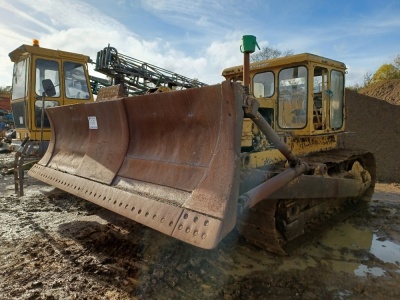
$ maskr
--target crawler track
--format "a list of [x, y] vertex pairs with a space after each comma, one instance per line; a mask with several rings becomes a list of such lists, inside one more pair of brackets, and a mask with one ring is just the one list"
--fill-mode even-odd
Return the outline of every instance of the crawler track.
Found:
[[[285, 254], [283, 246], [297, 237], [303, 235], [307, 226], [316, 221], [320, 221], [330, 215], [341, 214], [347, 203], [357, 202], [363, 196], [368, 196], [372, 194], [375, 182], [375, 161], [373, 156], [370, 152], [355, 150], [334, 150], [315, 154], [309, 157], [301, 158], [310, 165], [324, 163], [327, 167], [327, 174], [322, 175], [306, 174], [299, 177], [286, 187], [278, 191], [243, 214], [239, 218], [237, 228], [239, 232], [251, 243], [272, 252], [279, 254]], [[362, 166], [361, 171], [357, 171], [358, 165]]]

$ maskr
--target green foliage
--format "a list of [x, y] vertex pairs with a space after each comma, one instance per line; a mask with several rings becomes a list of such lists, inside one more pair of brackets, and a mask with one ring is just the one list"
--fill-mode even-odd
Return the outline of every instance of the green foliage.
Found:
[[7, 86], [9, 87], [0, 87], [0, 94], [9, 93], [11, 91], [11, 87]]
[[346, 89], [348, 89], [352, 91], [357, 92], [363, 88], [362, 86], [357, 83], [355, 85], [347, 86], [346, 85]]
[[397, 69], [400, 69], [400, 55], [398, 55], [394, 61], [394, 63]]
[[368, 86], [372, 81], [373, 74], [372, 74], [368, 72], [365, 74], [364, 75], [364, 87]]
[[357, 83], [351, 86], [346, 86], [347, 89], [357, 92], [367, 86], [372, 82], [372, 76], [374, 76], [370, 73], [368, 72], [364, 74], [364, 81], [362, 85]]
[[351, 91], [357, 92], [363, 88], [363, 86], [362, 86], [357, 83], [356, 84], [351, 86], [347, 86], [346, 89], [353, 90]]
[[251, 61], [254, 62], [271, 59], [275, 58], [282, 57], [290, 56], [294, 54], [294, 51], [292, 50], [281, 51], [281, 50], [271, 47], [265, 46], [267, 47], [264, 47], [259, 51], [251, 55]]
[[[383, 64], [375, 73], [372, 78], [372, 82], [376, 82], [384, 80], [395, 79], [400, 79], [400, 69], [395, 67], [395, 65], [391, 64]], [[400, 60], [400, 59], [398, 56], [399, 60]]]

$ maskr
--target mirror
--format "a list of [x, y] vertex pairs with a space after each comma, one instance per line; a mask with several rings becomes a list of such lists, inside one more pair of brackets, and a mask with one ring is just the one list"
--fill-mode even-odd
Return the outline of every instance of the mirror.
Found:
[[42, 82], [43, 88], [47, 96], [52, 97], [56, 95], [55, 87], [52, 81], [53, 80], [48, 79], [44, 79]]

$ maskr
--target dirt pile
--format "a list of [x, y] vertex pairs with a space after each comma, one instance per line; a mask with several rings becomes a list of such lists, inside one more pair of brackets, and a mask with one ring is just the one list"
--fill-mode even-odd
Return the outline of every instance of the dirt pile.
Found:
[[360, 90], [359, 93], [372, 97], [380, 99], [396, 105], [400, 105], [400, 79], [394, 79], [382, 81], [375, 83], [369, 85]]
[[365, 149], [373, 153], [376, 157], [377, 173], [377, 180], [385, 182], [400, 182], [400, 162], [398, 158], [398, 154], [400, 143], [400, 124], [399, 120], [400, 114], [400, 105], [394, 105], [382, 100], [364, 95], [350, 90], [346, 90], [347, 111], [346, 128], [347, 132], [339, 137], [339, 143], [340, 147], [352, 149], [357, 148]]

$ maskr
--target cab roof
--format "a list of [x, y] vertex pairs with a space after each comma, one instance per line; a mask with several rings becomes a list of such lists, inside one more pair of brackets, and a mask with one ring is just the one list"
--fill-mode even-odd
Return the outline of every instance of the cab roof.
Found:
[[12, 62], [18, 62], [21, 58], [30, 54], [52, 58], [59, 59], [63, 58], [63, 59], [67, 58], [72, 59], [75, 61], [87, 62], [91, 62], [90, 57], [85, 55], [69, 52], [58, 50], [43, 48], [39, 46], [34, 46], [24, 44], [17, 48], [13, 51], [8, 54]]
[[[294, 55], [256, 62], [250, 64], [250, 70], [253, 71], [264, 70], [270, 68], [282, 66], [287, 66], [293, 64], [301, 63], [306, 62], [312, 62], [326, 65], [345, 70], [346, 66], [344, 63], [334, 60], [320, 56], [308, 53], [303, 53]], [[221, 76], [228, 76], [234, 74], [238, 74], [243, 73], [243, 65], [237, 66], [224, 69]]]

